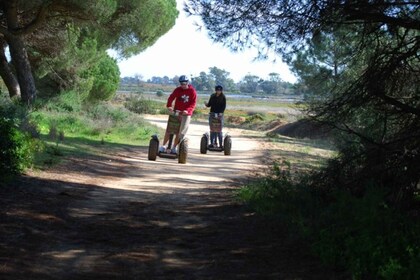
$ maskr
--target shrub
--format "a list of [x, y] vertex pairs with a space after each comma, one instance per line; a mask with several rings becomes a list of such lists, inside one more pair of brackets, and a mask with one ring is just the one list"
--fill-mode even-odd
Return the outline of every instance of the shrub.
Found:
[[90, 72], [91, 76], [94, 77], [93, 84], [92, 88], [89, 93], [88, 99], [93, 102], [109, 100], [113, 98], [119, 85], [120, 79], [120, 72], [116, 60], [110, 57], [105, 53], [99, 58], [99, 60]]
[[157, 90], [156, 94], [158, 97], [162, 97], [164, 95], [162, 90]]
[[264, 114], [256, 113], [251, 113], [250, 115], [246, 117], [246, 122], [249, 123], [253, 123], [258, 121], [262, 121], [265, 120], [266, 116]]
[[317, 226], [313, 227], [310, 233], [314, 241], [314, 249], [325, 262], [345, 268], [350, 271], [355, 279], [420, 279], [420, 269], [415, 264], [420, 262], [420, 243], [418, 237], [420, 233], [420, 224], [405, 213], [397, 211], [385, 203], [385, 194], [379, 188], [370, 187], [362, 198], [353, 197], [349, 192], [339, 191], [334, 194], [334, 202], [323, 208], [317, 222]]
[[71, 91], [67, 91], [69, 92], [64, 92], [60, 93], [57, 97], [52, 98], [46, 103], [45, 108], [46, 110], [56, 112], [77, 112], [81, 111], [82, 103], [82, 98], [77, 92]]
[[117, 108], [105, 103], [99, 103], [89, 108], [87, 113], [89, 117], [95, 120], [108, 120], [117, 123], [117, 122], [121, 122], [125, 120], [129, 117], [129, 112], [124, 108]]
[[386, 202], [386, 192], [382, 189], [373, 185], [366, 187], [367, 191], [360, 197], [353, 196], [349, 190], [338, 189], [328, 192], [311, 186], [312, 177], [308, 176], [302, 177], [297, 180], [291, 177], [290, 166], [286, 161], [274, 165], [267, 174], [241, 189], [239, 193], [240, 198], [248, 203], [248, 205], [260, 213], [270, 216], [281, 223], [286, 225], [291, 233], [297, 233], [311, 243], [314, 250], [326, 264], [349, 271], [355, 279], [420, 279], [420, 238], [420, 226], [416, 214], [412, 215], [394, 208]]
[[[158, 108], [156, 104], [156, 103], [149, 99], [145, 99], [145, 98], [141, 96], [142, 97], [130, 97], [124, 104], [125, 107], [129, 110], [136, 113], [141, 114], [154, 114], [156, 113]], [[159, 108], [161, 107], [163, 106], [159, 106]]]
[[29, 135], [23, 132], [18, 129], [19, 121], [15, 119], [8, 119], [4, 117], [0, 117], [0, 134], [3, 137], [0, 137], [0, 176], [2, 179], [6, 179], [13, 175], [18, 174], [31, 165], [33, 161], [33, 155], [36, 147]]

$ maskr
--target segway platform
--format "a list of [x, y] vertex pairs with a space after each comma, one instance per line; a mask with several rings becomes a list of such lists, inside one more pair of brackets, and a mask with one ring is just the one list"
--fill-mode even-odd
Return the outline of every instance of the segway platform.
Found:
[[178, 157], [177, 153], [163, 152], [159, 151], [158, 154], [159, 157], [172, 159], [176, 159]]
[[175, 137], [179, 132], [182, 117], [179, 113], [179, 111], [175, 111], [170, 114], [168, 119], [166, 131], [169, 135], [169, 139], [168, 148], [164, 151], [159, 151], [159, 139], [157, 135], [153, 135], [149, 143], [148, 159], [155, 161], [157, 157], [172, 159], [178, 159], [178, 163], [182, 163], [185, 164], [187, 159], [188, 151], [188, 139], [186, 138], [181, 139], [178, 145], [177, 153], [171, 153], [171, 147], [173, 146], [173, 142]]
[[[209, 151], [224, 152], [224, 155], [231, 155], [232, 140], [231, 139], [230, 134], [226, 133], [223, 139], [223, 145], [222, 147], [220, 142], [219, 146], [215, 146], [211, 145], [210, 141], [210, 137], [209, 133], [204, 133], [201, 139], [200, 148], [200, 153], [202, 154], [206, 154], [208, 150]], [[215, 132], [219, 133], [222, 132], [222, 123], [221, 118], [222, 114], [212, 113], [211, 112], [210, 127], [210, 132]]]

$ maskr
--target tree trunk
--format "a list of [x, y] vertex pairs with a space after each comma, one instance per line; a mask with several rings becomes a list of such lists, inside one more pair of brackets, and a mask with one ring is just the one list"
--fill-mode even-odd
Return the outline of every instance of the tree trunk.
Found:
[[16, 70], [18, 82], [20, 86], [21, 92], [21, 97], [22, 103], [27, 105], [31, 105], [34, 101], [36, 97], [36, 91], [35, 82], [32, 73], [30, 64], [26, 50], [24, 46], [23, 41], [20, 37], [14, 36], [9, 42], [9, 46], [13, 64]]
[[7, 28], [10, 32], [6, 34], [6, 40], [9, 46], [12, 62], [16, 70], [17, 78], [18, 82], [20, 86], [22, 103], [23, 103], [29, 106], [33, 103], [36, 97], [36, 91], [35, 82], [32, 73], [30, 64], [25, 46], [23, 40], [23, 35], [14, 35], [13, 32], [19, 30], [17, 7], [17, 0], [11, 0], [4, 3], [6, 16], [7, 20]]
[[20, 93], [20, 88], [15, 76], [14, 75], [7, 60], [5, 53], [5, 48], [3, 43], [3, 46], [0, 52], [0, 75], [2, 78], [8, 90], [10, 98], [17, 97], [21, 98]]

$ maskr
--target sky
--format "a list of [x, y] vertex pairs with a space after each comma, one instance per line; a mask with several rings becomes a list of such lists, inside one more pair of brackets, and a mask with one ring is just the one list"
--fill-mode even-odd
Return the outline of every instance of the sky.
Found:
[[268, 73], [278, 73], [283, 80], [289, 82], [294, 83], [296, 79], [286, 64], [282, 63], [280, 58], [276, 58], [278, 62], [274, 63], [271, 61], [253, 61], [257, 54], [257, 50], [250, 50], [243, 52], [235, 53], [220, 44], [213, 43], [207, 35], [205, 29], [198, 31], [194, 23], [200, 19], [185, 16], [183, 9], [183, 4], [184, 0], [177, 0], [177, 7], [180, 13], [173, 28], [164, 35], [154, 44], [141, 53], [128, 59], [118, 61], [121, 77], [132, 77], [136, 75], [141, 75], [145, 81], [154, 76], [162, 77], [167, 76], [171, 78], [177, 75], [198, 76], [200, 72], [204, 72], [208, 73], [210, 67], [216, 67], [224, 70], [230, 73], [229, 77], [238, 82], [247, 74], [256, 75], [263, 79], [268, 79]]

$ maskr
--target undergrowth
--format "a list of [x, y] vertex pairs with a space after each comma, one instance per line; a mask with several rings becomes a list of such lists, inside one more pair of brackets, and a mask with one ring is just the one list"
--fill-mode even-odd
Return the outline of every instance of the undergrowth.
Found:
[[270, 216], [279, 223], [288, 227], [293, 234], [297, 232], [305, 240], [312, 244], [313, 251], [319, 256], [324, 263], [343, 269], [351, 273], [353, 279], [420, 279], [420, 238], [420, 224], [415, 215], [396, 210], [386, 203], [386, 193], [379, 187], [372, 185], [368, 187], [368, 191], [361, 197], [356, 197], [344, 190], [337, 190], [328, 194], [311, 187], [311, 176], [303, 174], [297, 177], [291, 173], [291, 166], [289, 162], [283, 161], [274, 163], [267, 173], [241, 189], [238, 194], [239, 198], [260, 214]]
[[158, 128], [149, 124], [138, 115], [121, 106], [110, 103], [83, 103], [76, 93], [68, 92], [47, 100], [38, 100], [32, 109], [22, 108], [4, 96], [0, 101], [0, 131], [2, 136], [0, 140], [1, 156], [1, 165], [0, 170], [3, 176], [13, 176], [22, 172], [27, 168], [33, 166], [40, 168], [57, 163], [64, 156], [71, 154], [95, 153], [95, 147], [104, 147], [114, 145], [147, 145], [152, 134], [158, 133]]
[[38, 140], [39, 134], [35, 126], [29, 119], [24, 108], [17, 103], [13, 102], [0, 93], [0, 184], [7, 182], [14, 176], [22, 172], [33, 165], [34, 161], [34, 154], [38, 151], [42, 149], [42, 143]]

